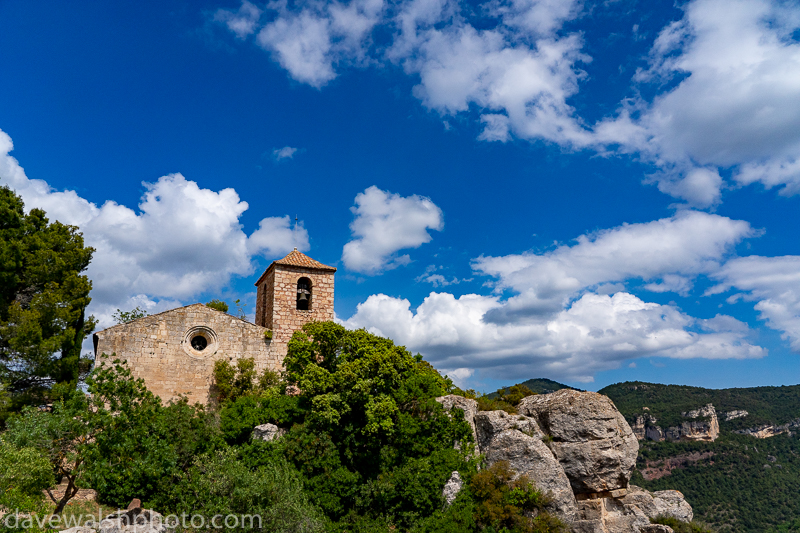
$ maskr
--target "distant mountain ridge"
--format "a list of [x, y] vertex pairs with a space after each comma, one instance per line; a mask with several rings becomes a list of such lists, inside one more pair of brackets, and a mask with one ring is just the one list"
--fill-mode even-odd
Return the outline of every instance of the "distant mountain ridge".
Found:
[[[518, 384], [527, 387], [536, 394], [545, 394], [555, 392], [564, 389], [569, 389], [583, 392], [582, 391], [573, 387], [545, 378], [534, 378]], [[496, 392], [486, 395], [490, 398], [496, 398], [499, 394]], [[509, 387], [499, 389], [508, 391]]]
[[[610, 385], [598, 391], [612, 399], [617, 407], [629, 423], [644, 412], [642, 408], [647, 407], [647, 412], [658, 420], [662, 427], [680, 424], [683, 418], [681, 413], [699, 408], [710, 403], [717, 410], [721, 431], [731, 431], [742, 430], [765, 425], [777, 425], [785, 424], [800, 417], [800, 385], [784, 386], [770, 386], [746, 388], [712, 389], [679, 385], [667, 385], [635, 381]], [[746, 411], [746, 416], [735, 412]], [[726, 420], [727, 413], [731, 413], [730, 419]]]
[[[651, 415], [664, 430], [688, 420], [684, 415], [713, 404], [719, 424], [719, 437], [714, 442], [686, 441], [673, 442], [641, 440], [636, 470], [630, 482], [651, 491], [676, 489], [682, 492], [694, 509], [696, 519], [707, 523], [720, 533], [772, 533], [797, 531], [800, 522], [800, 458], [800, 432], [792, 426], [791, 432], [764, 439], [736, 433], [759, 427], [785, 425], [800, 418], [800, 385], [720, 389], [675, 385], [666, 385], [637, 381], [613, 384], [598, 391], [611, 399], [617, 408], [631, 425], [638, 419]], [[540, 394], [571, 387], [540, 377], [522, 383]]]

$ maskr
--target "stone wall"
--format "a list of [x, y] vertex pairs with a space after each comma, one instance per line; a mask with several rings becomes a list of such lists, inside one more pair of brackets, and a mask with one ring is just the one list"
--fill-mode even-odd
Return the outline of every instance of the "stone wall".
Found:
[[[281, 370], [286, 346], [285, 342], [278, 346], [264, 335], [266, 328], [249, 323], [226, 313], [209, 308], [202, 304], [196, 304], [141, 318], [131, 323], [118, 325], [94, 334], [95, 352], [98, 364], [102, 362], [100, 355], [105, 353], [127, 361], [135, 377], [144, 379], [149, 390], [166, 400], [182, 395], [188, 396], [190, 402], [208, 403], [213, 397], [212, 385], [214, 361], [224, 358], [234, 363], [241, 358], [254, 358], [257, 370]], [[207, 345], [201, 352], [192, 348], [191, 339], [197, 336], [205, 338]]]

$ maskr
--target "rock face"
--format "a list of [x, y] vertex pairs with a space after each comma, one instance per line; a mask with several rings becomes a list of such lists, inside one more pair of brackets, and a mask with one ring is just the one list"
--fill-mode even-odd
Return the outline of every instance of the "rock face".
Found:
[[521, 415], [510, 415], [502, 411], [478, 412], [474, 417], [480, 452], [484, 454], [489, 465], [502, 461], [507, 461], [512, 469], [520, 476], [525, 475], [542, 491], [550, 494], [552, 501], [549, 510], [567, 522], [573, 521], [577, 510], [575, 497], [571, 488], [569, 479], [551, 451], [543, 441], [543, 435], [534, 419]]
[[552, 440], [550, 447], [563, 468], [576, 494], [605, 492], [626, 487], [635, 466], [638, 449], [638, 442], [630, 427], [609, 398], [594, 392], [580, 392], [566, 389], [551, 394], [530, 396], [522, 400], [517, 410], [536, 419], [540, 427]]
[[452, 504], [463, 487], [463, 482], [458, 471], [453, 471], [450, 478], [449, 478], [444, 487], [442, 495], [445, 501], [445, 505], [448, 506]]
[[627, 495], [622, 500], [625, 504], [637, 506], [649, 518], [654, 518], [657, 516], [667, 516], [675, 518], [682, 521], [688, 522], [693, 519], [693, 512], [691, 507], [685, 500], [683, 496], [679, 491], [671, 490], [658, 491], [653, 493], [634, 485], [630, 485]]
[[[477, 402], [456, 396], [449, 396], [436, 399], [447, 409], [462, 409], [465, 419], [472, 425], [478, 451], [485, 456], [487, 465], [506, 460], [518, 476], [526, 475], [538, 488], [551, 496], [552, 502], [548, 510], [566, 522], [573, 533], [670, 533], [668, 526], [650, 525], [650, 519], [660, 515], [671, 516], [684, 521], [692, 521], [692, 510], [679, 491], [661, 491], [652, 493], [628, 483], [638, 454], [638, 441], [630, 427], [608, 398], [597, 393], [562, 390], [554, 393], [525, 398], [517, 408], [523, 414], [512, 415], [502, 411], [477, 412]], [[443, 497], [448, 505], [454, 500], [463, 483], [455, 471], [443, 489]]]
[[286, 430], [282, 429], [275, 425], [270, 423], [257, 426], [253, 429], [252, 436], [252, 440], [258, 440], [271, 441], [276, 439], [286, 433]]
[[454, 409], [460, 409], [464, 414], [464, 419], [471, 425], [474, 440], [477, 444], [478, 440], [475, 428], [475, 424], [474, 419], [475, 415], [478, 411], [478, 406], [477, 401], [456, 395], [449, 395], [436, 398], [436, 401], [442, 404], [443, 408], [447, 411]]
[[[715, 408], [711, 403], [701, 408], [682, 413], [683, 418], [693, 419], [682, 422], [679, 426], [669, 427], [665, 430], [655, 424], [658, 420], [648, 413], [635, 417], [632, 429], [638, 440], [665, 441], [701, 441], [712, 442], [719, 437], [719, 423]], [[726, 421], [747, 415], [747, 411], [734, 411], [726, 413]], [[733, 418], [727, 418], [731, 414]]]
[[729, 421], [747, 416], [749, 413], [745, 410], [735, 410], [729, 411], [724, 413], [724, 419], [726, 422]]
[[666, 430], [665, 435], [665, 439], [669, 441], [699, 441], [712, 442], [718, 438], [719, 434], [719, 424], [715, 409], [712, 404], [709, 404], [699, 409], [689, 411], [681, 414], [684, 418], [693, 419], [682, 422], [680, 426], [671, 427]]
[[763, 425], [736, 431], [733, 433], [748, 435], [757, 438], [768, 438], [785, 433], [791, 436], [793, 435], [795, 431], [800, 430], [800, 417], [786, 424], [777, 426], [771, 425]]
[[99, 524], [89, 523], [84, 526], [74, 527], [63, 531], [60, 533], [171, 533], [171, 530], [167, 527], [161, 514], [153, 511], [144, 509], [138, 507], [125, 511], [119, 511], [108, 516], [102, 520]]

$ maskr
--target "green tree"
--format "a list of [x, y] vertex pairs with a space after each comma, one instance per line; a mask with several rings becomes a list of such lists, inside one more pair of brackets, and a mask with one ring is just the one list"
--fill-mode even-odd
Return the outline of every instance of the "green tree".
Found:
[[324, 516], [309, 500], [303, 489], [302, 480], [298, 472], [286, 461], [280, 458], [254, 469], [249, 468], [238, 458], [235, 449], [226, 449], [196, 458], [179, 483], [172, 509], [174, 513], [200, 514], [210, 521], [216, 516], [223, 518], [230, 515], [240, 518], [233, 527], [226, 527], [227, 531], [260, 531], [274, 533], [314, 533], [323, 531]]
[[19, 449], [33, 449], [48, 459], [57, 480], [65, 479], [68, 483], [65, 492], [59, 500], [48, 490], [50, 497], [56, 505], [54, 514], [60, 514], [70, 499], [76, 495], [85, 473], [86, 448], [91, 446], [99, 428], [85, 394], [76, 390], [66, 397], [55, 402], [49, 411], [29, 406], [25, 407], [19, 415], [12, 416], [7, 422], [7, 430], [4, 435], [5, 441]]
[[219, 311], [227, 313], [229, 309], [229, 307], [227, 303], [218, 299], [213, 299], [205, 304], [209, 308], [215, 309]]
[[17, 406], [54, 397], [60, 389], [53, 390], [54, 384], [71, 384], [71, 389], [91, 369], [91, 361], [80, 356], [82, 341], [95, 327], [94, 317], [85, 317], [85, 310], [90, 301], [91, 283], [83, 273], [88, 266], [94, 250], [85, 246], [77, 227], [49, 221], [41, 209], [33, 209], [25, 215], [22, 199], [7, 187], [0, 187], [0, 378]]
[[121, 309], [117, 309], [115, 313], [112, 314], [112, 318], [113, 318], [116, 324], [123, 324], [128, 323], [143, 317], [148, 316], [148, 312], [138, 306], [130, 311], [122, 311]]
[[0, 507], [11, 510], [19, 510], [25, 512], [36, 510], [41, 499], [42, 491], [51, 487], [55, 481], [51, 465], [48, 459], [35, 448], [29, 447], [18, 448], [5, 440], [0, 438]]
[[[453, 385], [429, 364], [391, 341], [360, 330], [351, 332], [331, 321], [306, 324], [290, 341], [285, 364], [284, 383], [277, 387], [292, 395], [269, 393], [256, 398], [249, 394], [224, 405], [221, 414], [221, 425], [230, 443], [245, 443], [254, 424], [269, 422], [289, 429], [285, 435], [271, 443], [250, 442], [243, 447], [243, 458], [253, 468], [285, 457], [303, 474], [306, 492], [336, 525], [331, 531], [377, 531], [392, 526], [404, 531], [443, 507], [442, 488], [454, 470], [466, 473], [475, 470], [475, 460], [472, 456], [471, 431], [459, 409], [447, 414], [435, 399], [452, 391]], [[236, 424], [246, 418], [248, 424]]]

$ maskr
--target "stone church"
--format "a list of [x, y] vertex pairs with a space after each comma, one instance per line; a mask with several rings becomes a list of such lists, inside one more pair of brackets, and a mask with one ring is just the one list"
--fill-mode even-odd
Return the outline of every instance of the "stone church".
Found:
[[126, 361], [134, 376], [143, 379], [150, 390], [166, 401], [185, 394], [191, 403], [198, 402], [205, 404], [210, 401], [213, 369], [215, 360], [226, 359], [233, 363], [242, 358], [253, 358], [259, 373], [265, 369], [280, 371], [292, 334], [308, 322], [334, 320], [334, 268], [323, 264], [294, 249], [285, 257], [272, 263], [255, 283], [257, 290], [255, 324], [198, 303], [148, 316], [95, 333], [93, 337], [95, 356], [116, 354], [116, 358]]

